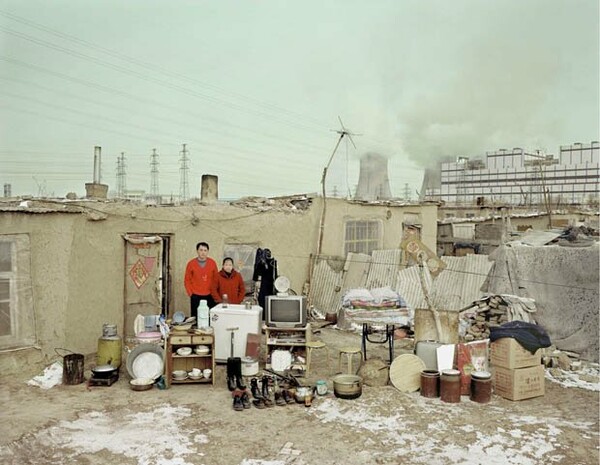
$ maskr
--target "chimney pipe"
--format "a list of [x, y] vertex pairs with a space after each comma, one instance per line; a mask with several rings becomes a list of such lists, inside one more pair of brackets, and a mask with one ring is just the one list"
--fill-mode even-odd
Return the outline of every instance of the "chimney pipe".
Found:
[[99, 146], [95, 146], [94, 149], [94, 160], [93, 183], [95, 184], [100, 184], [101, 182], [101, 147]]
[[201, 182], [201, 200], [205, 202], [216, 202], [218, 199], [218, 176], [205, 174], [206, 175], [202, 175]]

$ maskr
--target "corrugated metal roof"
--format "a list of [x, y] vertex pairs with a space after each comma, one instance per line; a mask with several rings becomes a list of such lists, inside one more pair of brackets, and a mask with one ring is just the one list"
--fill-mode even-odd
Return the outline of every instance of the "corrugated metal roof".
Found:
[[366, 287], [366, 281], [372, 262], [372, 257], [366, 254], [349, 252], [347, 255], [344, 267], [344, 271], [342, 287], [342, 291], [344, 292], [349, 289], [362, 288]]
[[433, 283], [431, 294], [433, 303], [439, 310], [450, 310], [457, 311], [463, 309], [474, 301], [478, 300], [484, 293], [480, 290], [488, 275], [493, 263], [489, 259], [487, 255], [482, 255], [471, 254], [463, 257], [441, 257], [447, 266], [437, 277]]
[[[420, 279], [420, 266], [411, 266], [401, 270], [399, 265], [401, 250], [392, 249], [373, 252], [373, 263], [369, 263], [369, 256], [361, 254], [348, 254], [342, 271], [335, 271], [325, 258], [318, 259], [314, 267], [310, 292], [311, 302], [320, 312], [335, 311], [340, 308], [343, 294], [348, 289], [364, 287], [371, 289], [377, 287], [389, 286], [401, 295], [411, 308], [428, 308], [422, 289]], [[486, 255], [471, 254], [463, 257], [441, 257], [447, 267], [433, 280], [428, 269], [424, 269], [425, 285], [429, 292], [433, 304], [440, 310], [459, 311], [482, 297], [481, 288], [486, 279], [493, 264]], [[366, 276], [366, 282], [362, 277]]]
[[[410, 307], [414, 309], [419, 308], [427, 308], [422, 289], [419, 275], [420, 273], [420, 268], [416, 265], [405, 268], [397, 273], [397, 280], [393, 288], [397, 292], [403, 297]], [[424, 272], [425, 285], [427, 289], [431, 289], [432, 283], [432, 279], [428, 269], [425, 267]]]
[[377, 288], [387, 286], [392, 288], [396, 285], [398, 271], [401, 269], [402, 251], [398, 249], [392, 249], [390, 250], [376, 250], [372, 252], [372, 261], [368, 273], [365, 285], [367, 289]]
[[341, 258], [323, 256], [316, 259], [313, 271], [309, 295], [311, 303], [320, 313], [325, 314], [326, 312], [337, 311], [341, 305], [343, 294], [349, 289], [365, 287], [366, 278], [371, 262], [371, 256], [365, 254], [349, 253], [348, 254], [342, 266], [331, 266], [334, 265], [342, 265], [339, 263], [334, 263]]
[[523, 234], [517, 241], [528, 245], [535, 246], [543, 246], [560, 236], [563, 232], [562, 230], [560, 231], [529, 231]]
[[323, 315], [328, 312], [336, 311], [341, 304], [341, 283], [342, 273], [333, 269], [329, 264], [326, 258], [317, 258], [313, 267], [310, 290], [309, 295], [311, 304]]

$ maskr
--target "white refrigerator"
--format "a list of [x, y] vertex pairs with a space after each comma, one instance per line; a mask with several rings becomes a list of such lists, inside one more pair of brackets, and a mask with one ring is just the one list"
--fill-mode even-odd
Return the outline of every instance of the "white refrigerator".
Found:
[[238, 328], [233, 331], [234, 335], [234, 346], [233, 357], [245, 357], [247, 337], [248, 333], [261, 334], [262, 316], [262, 307], [254, 304], [249, 310], [242, 304], [229, 304], [224, 309], [223, 304], [219, 304], [210, 309], [210, 324], [214, 331], [215, 345], [214, 351], [215, 361], [223, 363], [231, 356], [231, 328]]

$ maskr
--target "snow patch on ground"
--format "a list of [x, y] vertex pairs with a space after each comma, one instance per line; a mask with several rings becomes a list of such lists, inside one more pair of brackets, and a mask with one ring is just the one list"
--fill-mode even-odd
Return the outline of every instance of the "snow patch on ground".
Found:
[[[393, 413], [382, 411], [370, 400], [357, 399], [353, 401], [342, 402], [332, 399], [325, 399], [312, 409], [311, 413], [324, 423], [335, 422], [360, 430], [377, 433], [380, 441], [395, 448], [395, 452], [400, 462], [439, 465], [474, 463], [484, 463], [488, 465], [533, 465], [557, 462], [565, 457], [560, 453], [561, 447], [556, 438], [562, 433], [561, 427], [573, 427], [584, 430], [594, 426], [590, 423], [582, 422], [578, 424], [568, 423], [556, 418], [521, 417], [510, 413], [501, 408], [490, 406], [486, 414], [496, 415], [502, 422], [503, 427], [491, 433], [484, 433], [467, 424], [460, 428], [461, 432], [451, 429], [449, 419], [461, 413], [450, 404], [441, 409], [439, 403], [429, 402], [422, 398], [416, 397], [410, 401], [412, 411], [420, 409], [423, 422], [417, 425], [402, 415], [402, 406]], [[457, 435], [470, 440], [470, 445], [465, 448], [453, 444], [452, 437]], [[427, 426], [423, 431], [423, 423], [429, 422]], [[462, 410], [462, 415], [470, 414]], [[536, 428], [527, 428], [532, 424]]]
[[[65, 452], [65, 464], [77, 454], [84, 453], [94, 454], [102, 450], [136, 459], [139, 465], [187, 465], [186, 456], [191, 454], [204, 455], [197, 446], [208, 443], [208, 438], [201, 434], [194, 435], [192, 431], [181, 429], [180, 421], [190, 416], [191, 412], [189, 408], [164, 405], [149, 412], [128, 413], [122, 416], [100, 412], [90, 412], [73, 421], [63, 421], [37, 434], [40, 444], [49, 448], [61, 447]], [[76, 451], [69, 457], [69, 449]]]
[[43, 389], [49, 389], [57, 385], [62, 383], [63, 367], [60, 362], [54, 362], [53, 364], [46, 367], [43, 373], [33, 378], [27, 382], [28, 385], [35, 386], [39, 387]]
[[[578, 371], [569, 371], [558, 369], [554, 369], [560, 371], [560, 376], [556, 377], [552, 374], [552, 370], [545, 370], [545, 377], [549, 380], [565, 387], [574, 387], [594, 391], [600, 391], [600, 371], [597, 365], [590, 365]], [[582, 376], [586, 378], [599, 380], [595, 382], [587, 381], [581, 378]]]

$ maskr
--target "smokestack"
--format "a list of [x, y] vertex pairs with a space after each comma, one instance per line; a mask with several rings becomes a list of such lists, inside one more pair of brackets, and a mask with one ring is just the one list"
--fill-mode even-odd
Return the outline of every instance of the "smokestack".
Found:
[[93, 183], [85, 183], [86, 193], [86, 198], [97, 199], [107, 199], [108, 185], [101, 184], [101, 146], [94, 146], [94, 162]]
[[95, 146], [94, 149], [94, 160], [93, 183], [95, 184], [100, 184], [101, 182], [101, 147], [99, 146]]
[[392, 199], [391, 191], [389, 183], [388, 170], [388, 161], [386, 157], [375, 153], [367, 153], [361, 157], [359, 178], [357, 190], [355, 195], [355, 199], [362, 200], [381, 200]]
[[218, 176], [212, 175], [202, 175], [201, 182], [201, 201], [208, 202], [216, 202], [218, 199]]

